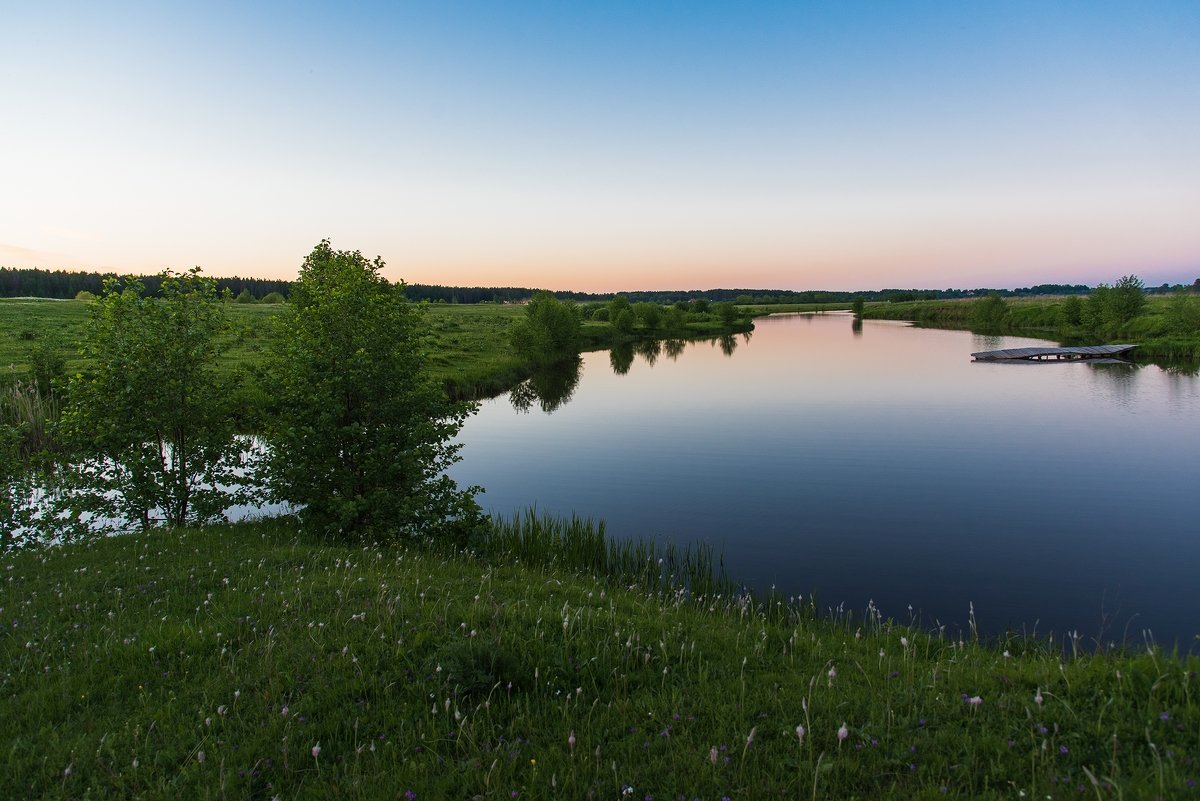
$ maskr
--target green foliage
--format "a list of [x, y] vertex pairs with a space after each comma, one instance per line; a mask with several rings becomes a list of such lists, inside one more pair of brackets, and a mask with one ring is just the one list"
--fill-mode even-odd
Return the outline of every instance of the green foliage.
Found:
[[1107, 321], [1110, 326], [1116, 327], [1133, 319], [1143, 312], [1147, 304], [1143, 283], [1136, 275], [1126, 275], [1119, 279], [1113, 287], [1110, 295], [1107, 313]]
[[631, 308], [630, 302], [626, 296], [622, 295], [615, 295], [608, 303], [609, 319], [615, 321], [622, 312]]
[[709, 301], [705, 298], [696, 298], [690, 301], [690, 311], [699, 314], [706, 314], [709, 309]]
[[1062, 323], [1069, 326], [1078, 326], [1082, 324], [1084, 312], [1084, 301], [1078, 296], [1070, 296], [1065, 298], [1061, 306], [1060, 311]]
[[610, 317], [610, 312], [608, 308], [601, 306], [593, 309], [588, 318], [600, 322], [607, 322]]
[[235, 302], [243, 304], [251, 304], [256, 302], [254, 297], [248, 288], [244, 288], [235, 298]]
[[470, 490], [461, 492], [443, 471], [456, 460], [460, 445], [451, 442], [474, 407], [450, 400], [429, 375], [423, 350], [423, 309], [405, 300], [403, 284], [392, 285], [380, 275], [382, 260], [368, 261], [359, 251], [334, 251], [325, 239], [305, 259], [270, 352], [266, 385], [277, 404], [277, 413], [268, 420], [266, 434], [271, 449], [267, 478], [276, 497], [302, 506], [301, 517], [314, 528], [349, 539], [370, 536], [410, 536], [442, 533], [451, 525], [471, 521], [477, 511]]
[[1010, 313], [1007, 302], [997, 293], [993, 292], [983, 298], [974, 302], [972, 306], [972, 322], [973, 326], [984, 329], [995, 329], [1003, 327], [1007, 321]]
[[86, 290], [81, 290], [75, 294], [75, 300], [84, 301], [96, 300], [96, 296], [93, 292]]
[[1189, 293], [1185, 289], [1175, 293], [1168, 302], [1165, 314], [1167, 327], [1170, 333], [1184, 335], [1193, 335], [1200, 334], [1200, 297]]
[[715, 304], [714, 308], [722, 325], [727, 328], [733, 326], [737, 319], [738, 314], [735, 304], [731, 302], [722, 302]]
[[1109, 317], [1109, 310], [1111, 306], [1112, 289], [1107, 283], [1099, 283], [1092, 291], [1083, 306], [1081, 316], [1081, 323], [1086, 329], [1095, 334], [1100, 334], [1106, 328]]
[[212, 519], [238, 498], [217, 487], [241, 487], [245, 482], [238, 477], [242, 449], [232, 430], [228, 383], [215, 370], [221, 346], [218, 337], [228, 325], [212, 279], [201, 277], [198, 267], [182, 274], [163, 272], [160, 299], [144, 297], [143, 283], [134, 277], [107, 280], [103, 297], [93, 305], [82, 349], [89, 368], [71, 379], [62, 418], [64, 437], [79, 455], [70, 475], [80, 493], [69, 498], [75, 514], [84, 509], [149, 527], [156, 513], [173, 527]]
[[612, 325], [614, 329], [621, 334], [628, 334], [632, 332], [634, 328], [636, 319], [634, 311], [627, 307], [621, 311], [613, 318]]
[[265, 304], [276, 304], [283, 303], [287, 300], [281, 293], [274, 291], [265, 295], [259, 302]]
[[658, 304], [647, 302], [639, 302], [633, 306], [634, 312], [637, 317], [645, 327], [649, 331], [657, 330], [662, 319], [662, 309]]
[[667, 309], [663, 317], [663, 328], [669, 332], [680, 332], [685, 328], [686, 324], [685, 313], [676, 304]]
[[1102, 283], [1093, 289], [1087, 301], [1083, 306], [1081, 317], [1081, 324], [1096, 336], [1115, 335], [1121, 327], [1138, 317], [1146, 307], [1147, 301], [1141, 280], [1137, 276], [1129, 275], [1121, 277], [1113, 286]]
[[855, 297], [852, 303], [852, 312], [856, 319], [861, 319], [864, 311], [865, 305], [864, 299], [860, 296], [859, 297]]
[[56, 386], [65, 376], [65, 359], [62, 353], [62, 346], [58, 337], [52, 335], [40, 338], [30, 350], [29, 363], [34, 383], [42, 396], [49, 397], [54, 395]]
[[20, 478], [24, 469], [19, 453], [20, 430], [15, 426], [0, 421], [0, 554], [13, 548], [16, 530], [20, 524], [17, 513], [23, 494]]
[[538, 364], [549, 364], [575, 354], [578, 350], [580, 337], [581, 311], [576, 304], [559, 300], [549, 292], [538, 292], [526, 306], [524, 317], [514, 321], [510, 330], [510, 338], [517, 352]]

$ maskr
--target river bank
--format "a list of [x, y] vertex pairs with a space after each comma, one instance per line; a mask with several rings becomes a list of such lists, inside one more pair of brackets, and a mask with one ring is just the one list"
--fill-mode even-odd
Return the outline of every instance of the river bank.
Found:
[[0, 605], [4, 731], [0, 736], [12, 792], [40, 798], [122, 795], [152, 798], [191, 796], [483, 798], [758, 798], [762, 797], [999, 798], [1056, 796], [1189, 797], [1199, 773], [1196, 659], [1181, 660], [1152, 648], [1138, 653], [1062, 653], [1061, 645], [1017, 637], [981, 644], [970, 631], [929, 633], [872, 616], [819, 618], [803, 600], [775, 599], [759, 604], [736, 598], [628, 588], [616, 577], [421, 546], [332, 545], [311, 540], [290, 519], [200, 530], [163, 531], [7, 556]]

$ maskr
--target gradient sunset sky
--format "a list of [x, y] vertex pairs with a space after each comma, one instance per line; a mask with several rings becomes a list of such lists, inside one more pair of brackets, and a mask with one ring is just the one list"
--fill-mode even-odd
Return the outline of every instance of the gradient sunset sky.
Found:
[[594, 291], [728, 287], [814, 289], [1012, 287], [1044, 282], [1097, 283], [1135, 272], [1151, 285], [1200, 277], [1200, 0], [1111, 2], [639, 2], [321, 3], [3, 3], [0, 30], [0, 266], [148, 272], [200, 265], [208, 275], [293, 278], [302, 259], [321, 238], [387, 261], [386, 276], [414, 283], [527, 286]]

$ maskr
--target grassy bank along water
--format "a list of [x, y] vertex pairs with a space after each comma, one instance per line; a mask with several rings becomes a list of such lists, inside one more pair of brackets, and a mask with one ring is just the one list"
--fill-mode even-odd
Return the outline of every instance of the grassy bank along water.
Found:
[[1200, 692], [1196, 661], [1149, 649], [1130, 654], [1078, 653], [1022, 637], [981, 644], [967, 633], [925, 632], [883, 619], [878, 613], [818, 615], [808, 599], [753, 600], [721, 591], [695, 594], [671, 584], [649, 550], [631, 561], [653, 561], [637, 578], [620, 559], [590, 565], [602, 539], [584, 522], [531, 526], [528, 518], [480, 537], [468, 551], [426, 545], [352, 546], [316, 543], [288, 520], [111, 538], [3, 556], [0, 598], [0, 750], [4, 755], [5, 792], [15, 797], [535, 799], [982, 798], [1192, 798], [1200, 791]]
[[[426, 305], [429, 367], [433, 376], [443, 383], [454, 398], [492, 397], [511, 388], [532, 373], [534, 365], [517, 354], [510, 345], [508, 334], [511, 323], [524, 313], [524, 306], [499, 304], [438, 304]], [[49, 349], [62, 360], [66, 373], [78, 372], [85, 366], [78, 353], [84, 333], [88, 314], [88, 300], [0, 299], [0, 364], [7, 375], [0, 375], [0, 380], [26, 377], [30, 373], [33, 350], [39, 346]], [[239, 379], [237, 383], [243, 406], [256, 410], [268, 403], [257, 381], [269, 343], [274, 334], [272, 319], [286, 307], [282, 304], [248, 304], [230, 303], [226, 305], [230, 323], [221, 365]], [[677, 330], [637, 328], [622, 334], [605, 322], [586, 320], [580, 333], [584, 350], [599, 350], [640, 340], [678, 338], [686, 339], [709, 338], [752, 330], [753, 323], [742, 317], [731, 327], [725, 326], [713, 315], [696, 315]]]
[[[1171, 366], [1200, 362], [1200, 297], [1148, 296], [1145, 308], [1139, 315], [1102, 335], [1089, 332], [1084, 326], [1068, 324], [1064, 318], [1067, 298], [1061, 296], [1038, 298], [1005, 298], [1007, 316], [998, 333], [1026, 334], [1054, 339], [1066, 345], [1114, 343], [1134, 343], [1139, 345], [1133, 356], [1138, 359], [1163, 362]], [[914, 321], [925, 326], [976, 330], [975, 311], [979, 300], [953, 299], [871, 304], [864, 309], [864, 318]], [[1193, 304], [1197, 310], [1193, 313], [1196, 323], [1184, 330], [1179, 330], [1179, 323], [1172, 321], [1172, 306], [1182, 303]]]

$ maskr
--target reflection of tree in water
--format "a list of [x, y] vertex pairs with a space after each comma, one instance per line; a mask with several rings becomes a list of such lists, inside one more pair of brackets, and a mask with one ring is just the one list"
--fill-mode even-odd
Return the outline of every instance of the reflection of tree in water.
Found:
[[531, 377], [514, 388], [510, 394], [510, 401], [517, 412], [528, 413], [536, 401], [542, 411], [549, 413], [555, 411], [570, 400], [579, 382], [582, 359], [577, 355], [571, 358], [553, 364], [538, 368]]
[[649, 366], [653, 367], [657, 360], [661, 352], [661, 343], [657, 340], [645, 340], [637, 343], [634, 347], [635, 352], [645, 360]]
[[664, 342], [664, 349], [665, 355], [673, 361], [677, 359], [682, 354], [685, 349], [686, 344], [684, 340], [678, 339], [669, 339]]
[[743, 344], [744, 343], [748, 344], [751, 340], [753, 333], [752, 331], [745, 331], [742, 335]]
[[632, 345], [629, 342], [615, 346], [610, 352], [610, 364], [615, 374], [624, 375], [628, 373], [632, 364], [634, 353]]
[[852, 331], [855, 336], [861, 336], [863, 328], [863, 323], [861, 318], [856, 317], [852, 319]]
[[728, 357], [733, 355], [738, 346], [735, 336], [728, 334], [720, 336], [717, 341], [723, 354]]

